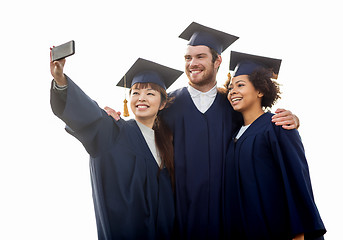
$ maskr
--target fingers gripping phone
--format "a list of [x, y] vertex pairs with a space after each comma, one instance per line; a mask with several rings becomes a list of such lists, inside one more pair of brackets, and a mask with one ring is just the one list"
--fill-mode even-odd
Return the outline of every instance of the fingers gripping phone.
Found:
[[51, 61], [55, 61], [63, 59], [74, 54], [75, 52], [75, 40], [74, 42], [73, 40], [58, 46], [51, 49]]

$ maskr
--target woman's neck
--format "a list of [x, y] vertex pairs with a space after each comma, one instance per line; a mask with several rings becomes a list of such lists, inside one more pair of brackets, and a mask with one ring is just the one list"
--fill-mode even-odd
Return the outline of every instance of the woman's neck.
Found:
[[252, 124], [254, 121], [262, 115], [264, 114], [264, 112], [262, 108], [256, 108], [258, 109], [253, 109], [243, 112], [242, 113], [244, 121], [244, 125], [246, 125], [244, 126]]
[[147, 119], [135, 118], [136, 121], [152, 129], [154, 124], [155, 118], [149, 119]]

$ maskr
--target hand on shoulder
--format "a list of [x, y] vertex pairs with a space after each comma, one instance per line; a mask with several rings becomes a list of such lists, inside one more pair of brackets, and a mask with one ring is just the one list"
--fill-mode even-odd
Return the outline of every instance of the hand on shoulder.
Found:
[[289, 130], [294, 129], [298, 129], [300, 124], [299, 125], [299, 120], [297, 116], [293, 114], [290, 110], [282, 109], [281, 110], [280, 108], [275, 111], [275, 115], [272, 118], [272, 122], [274, 122], [276, 126], [281, 126], [285, 129]]

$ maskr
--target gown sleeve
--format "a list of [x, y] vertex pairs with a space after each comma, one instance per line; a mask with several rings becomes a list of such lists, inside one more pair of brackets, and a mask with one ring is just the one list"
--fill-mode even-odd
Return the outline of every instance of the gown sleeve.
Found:
[[50, 102], [53, 113], [66, 123], [66, 131], [78, 139], [83, 145], [89, 154], [94, 157], [104, 151], [109, 147], [110, 143], [119, 133], [119, 128], [114, 120], [106, 114], [106, 112], [99, 107], [97, 103], [90, 98], [67, 76], [66, 76], [68, 83], [68, 89], [61, 91], [57, 91], [51, 88], [50, 95]]
[[288, 208], [291, 221], [291, 230], [294, 235], [301, 233], [305, 233], [305, 239], [323, 239], [322, 237], [326, 231], [315, 203], [311, 185], [309, 169], [305, 155], [304, 148], [299, 134], [297, 130], [285, 130], [273, 124], [273, 131], [268, 132], [274, 157], [279, 163], [286, 193]]

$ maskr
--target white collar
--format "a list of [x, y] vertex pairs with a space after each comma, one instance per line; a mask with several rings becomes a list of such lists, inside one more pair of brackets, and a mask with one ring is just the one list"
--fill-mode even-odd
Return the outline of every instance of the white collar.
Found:
[[240, 138], [249, 127], [251, 124], [247, 125], [243, 125], [240, 129], [235, 138], [237, 140]]
[[150, 139], [154, 139], [154, 130], [141, 123], [137, 121], [136, 122], [140, 129], [144, 137], [148, 137]]
[[148, 146], [150, 151], [154, 157], [159, 167], [161, 164], [161, 159], [156, 145], [155, 140], [154, 130], [141, 123], [137, 121], [136, 122]]
[[202, 92], [196, 89], [190, 85], [188, 86], [188, 90], [192, 98], [197, 97], [201, 95], [204, 95], [210, 97], [210, 98], [214, 98], [216, 96], [217, 92], [217, 86], [216, 84], [213, 88], [206, 92]]
[[187, 89], [190, 94], [191, 97], [194, 104], [201, 113], [204, 113], [210, 108], [214, 101], [216, 97], [217, 93], [217, 86], [216, 84], [213, 88], [206, 92], [202, 92], [189, 85]]

